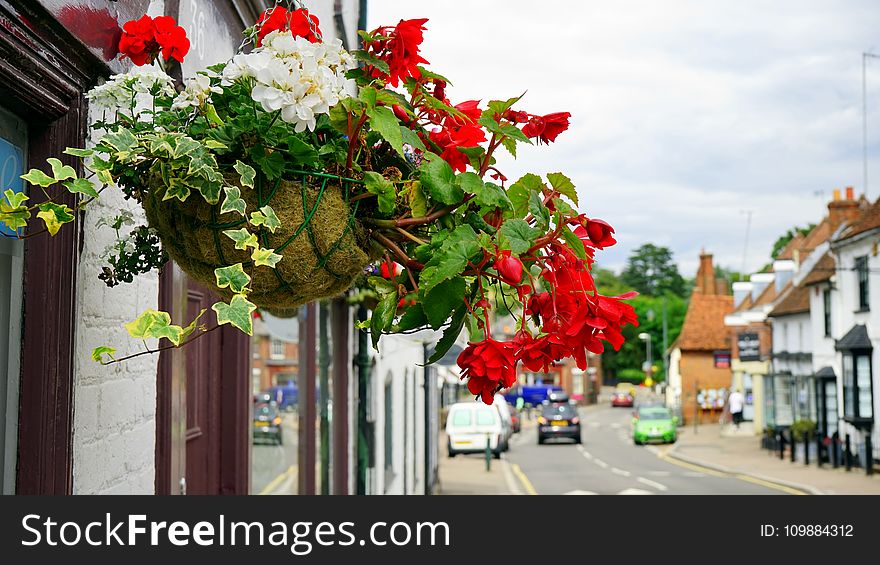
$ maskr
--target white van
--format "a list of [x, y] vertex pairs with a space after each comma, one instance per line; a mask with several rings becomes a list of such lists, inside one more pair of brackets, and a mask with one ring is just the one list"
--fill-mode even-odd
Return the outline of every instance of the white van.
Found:
[[504, 430], [499, 412], [494, 406], [486, 405], [480, 402], [470, 401], [455, 404], [451, 406], [447, 417], [446, 430], [448, 441], [448, 457], [453, 457], [459, 453], [477, 453], [486, 451], [487, 442], [495, 458], [500, 458], [503, 446], [503, 439]]

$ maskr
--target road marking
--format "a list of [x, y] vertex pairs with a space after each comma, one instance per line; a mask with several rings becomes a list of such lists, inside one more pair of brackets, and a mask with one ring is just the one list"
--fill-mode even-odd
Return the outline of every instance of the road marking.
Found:
[[697, 471], [717, 477], [723, 478], [728, 476], [727, 474], [683, 461], [663, 454], [659, 454], [658, 458], [675, 465]]
[[582, 451], [582, 455], [587, 459], [591, 459], [594, 457], [590, 453], [586, 451]]
[[651, 495], [654, 493], [640, 489], [632, 488], [628, 488], [616, 493], [619, 495]]
[[597, 458], [593, 458], [593, 461], [598, 465], [603, 468], [607, 468], [609, 467], [608, 463], [607, 463], [602, 460]]
[[642, 477], [637, 477], [637, 481], [657, 489], [665, 492], [669, 488], [662, 484], [652, 480]]
[[776, 489], [793, 495], [806, 495], [807, 493], [798, 489], [763, 480], [758, 478], [743, 474], [735, 474], [734, 477], [749, 482], [770, 488]]
[[584, 449], [582, 445], [580, 444], [576, 444], [576, 449], [579, 451], [583, 453], [584, 451]]
[[611, 471], [614, 475], [615, 474], [626, 477], [628, 477], [632, 474], [628, 471], [626, 471], [612, 466]]
[[286, 470], [277, 476], [258, 493], [260, 495], [267, 495], [274, 491], [278, 486], [286, 480], [293, 474], [297, 472], [297, 464], [292, 465]]
[[503, 475], [509, 491], [513, 495], [519, 496], [524, 494], [519, 487], [517, 479], [515, 478], [511, 469], [511, 464], [505, 453], [501, 460], [502, 473]]
[[573, 490], [568, 492], [564, 493], [564, 495], [598, 495], [598, 493], [592, 491], [580, 490]]
[[527, 477], [518, 464], [512, 463], [510, 465], [513, 472], [519, 480], [525, 489], [528, 495], [536, 495], [538, 494], [534, 487]]

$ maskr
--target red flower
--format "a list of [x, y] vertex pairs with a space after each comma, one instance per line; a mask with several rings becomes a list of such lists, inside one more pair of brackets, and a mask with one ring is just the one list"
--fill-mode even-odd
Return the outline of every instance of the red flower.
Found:
[[455, 109], [461, 112], [465, 117], [457, 117], [449, 116], [446, 120], [447, 127], [451, 125], [460, 126], [470, 123], [476, 123], [482, 115], [482, 110], [478, 107], [479, 101], [475, 100], [471, 100], [455, 105]]
[[509, 110], [505, 111], [502, 117], [514, 123], [527, 123], [531, 117], [525, 112], [512, 110], [508, 109]]
[[159, 51], [159, 46], [155, 39], [155, 27], [151, 16], [145, 15], [139, 19], [126, 22], [123, 27], [123, 33], [119, 43], [119, 50], [123, 57], [128, 57], [134, 65], [139, 66], [150, 63]]
[[464, 172], [469, 161], [467, 156], [457, 149], [461, 147], [465, 148], [477, 146], [481, 142], [486, 141], [485, 134], [481, 127], [473, 124], [466, 124], [456, 128], [446, 128], [440, 131], [430, 132], [430, 139], [442, 149], [441, 156], [455, 171]]
[[495, 261], [494, 266], [500, 277], [508, 284], [512, 286], [517, 286], [521, 282], [523, 275], [523, 263], [517, 258], [511, 257], [509, 249], [500, 252]]
[[[399, 81], [408, 77], [418, 78], [422, 75], [418, 69], [419, 64], [428, 62], [419, 55], [419, 46], [423, 40], [424, 24], [429, 20], [424, 19], [402, 20], [394, 28], [386, 27], [377, 28], [371, 34], [383, 36], [383, 38], [368, 42], [364, 47], [389, 65], [387, 80], [392, 86], [398, 86]], [[386, 75], [374, 67], [371, 72], [374, 77], [381, 77]]]
[[495, 392], [501, 389], [511, 387], [516, 381], [516, 371], [515, 344], [508, 342], [500, 342], [487, 338], [479, 343], [469, 343], [467, 348], [458, 356], [457, 363], [461, 370], [461, 378], [469, 378], [468, 387], [472, 393], [481, 397], [484, 403], [492, 404]]
[[290, 31], [294, 37], [303, 37], [313, 43], [319, 42], [321, 33], [318, 26], [319, 22], [318, 18], [302, 8], [288, 12], [284, 7], [276, 6], [263, 12], [257, 21], [258, 36], [256, 44], [259, 48], [266, 35], [274, 31]]
[[571, 115], [568, 111], [550, 114], [543, 116], [532, 116], [528, 123], [523, 127], [522, 131], [526, 136], [531, 138], [538, 137], [540, 142], [549, 143], [555, 141], [558, 135], [569, 128], [569, 119]]
[[549, 334], [536, 339], [527, 332], [518, 332], [513, 341], [518, 346], [517, 356], [528, 370], [535, 372], [548, 372], [556, 361], [568, 355], [568, 350], [558, 336]]
[[154, 19], [144, 14], [140, 19], [127, 22], [123, 27], [123, 33], [119, 43], [119, 50], [123, 57], [128, 57], [134, 65], [139, 66], [152, 63], [161, 51], [163, 58], [167, 61], [172, 58], [182, 63], [190, 47], [190, 43], [183, 28], [177, 25], [173, 18], [166, 16], [159, 16]]
[[616, 241], [612, 235], [615, 230], [605, 221], [598, 219], [586, 219], [586, 233], [593, 245], [600, 249], [616, 244]]
[[400, 264], [395, 263], [391, 263], [392, 267], [390, 269], [388, 261], [383, 261], [380, 265], [380, 273], [382, 277], [386, 279], [390, 279], [395, 277], [400, 274], [401, 270]]
[[190, 42], [183, 27], [179, 26], [172, 17], [164, 16], [155, 17], [153, 21], [155, 28], [155, 38], [162, 49], [162, 56], [166, 61], [172, 58], [182, 64], [190, 46]]

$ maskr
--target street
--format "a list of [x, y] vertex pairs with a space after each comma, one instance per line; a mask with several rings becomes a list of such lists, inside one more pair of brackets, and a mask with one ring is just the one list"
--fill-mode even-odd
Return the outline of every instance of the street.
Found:
[[[522, 432], [511, 438], [511, 449], [505, 453], [501, 462], [493, 462], [493, 469], [500, 469], [502, 479], [495, 480], [495, 485], [510, 485], [496, 493], [592, 495], [597, 494], [622, 495], [691, 494], [785, 494], [787, 489], [746, 475], [727, 473], [665, 457], [670, 445], [635, 446], [630, 436], [631, 408], [611, 408], [607, 402], [599, 405], [580, 409], [583, 444], [578, 445], [566, 440], [556, 440], [538, 446], [535, 422], [525, 420]], [[441, 464], [441, 480], [444, 494], [472, 493], [468, 483], [484, 481], [480, 455], [461, 455], [451, 460], [443, 453]], [[478, 486], [477, 492], [491, 493]]]
[[283, 445], [277, 445], [268, 440], [254, 439], [252, 445], [251, 494], [297, 494], [297, 429], [296, 425], [297, 417], [296, 413], [287, 412], [282, 414], [283, 420]]

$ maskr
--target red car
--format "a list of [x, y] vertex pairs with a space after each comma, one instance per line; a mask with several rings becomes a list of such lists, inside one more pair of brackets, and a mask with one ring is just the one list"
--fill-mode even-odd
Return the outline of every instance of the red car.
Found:
[[633, 407], [634, 403], [634, 398], [632, 393], [624, 391], [615, 391], [612, 395], [611, 399], [611, 403], [612, 407]]

